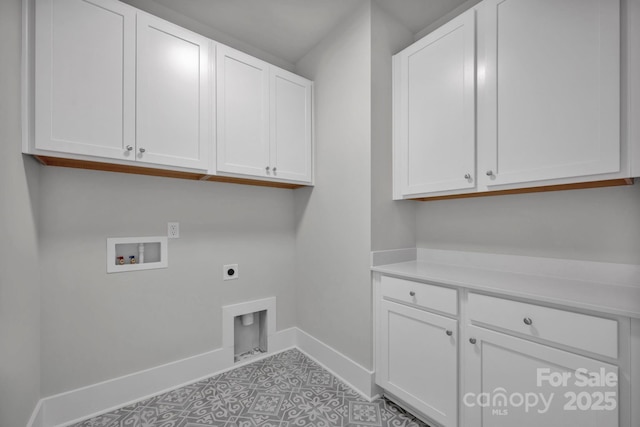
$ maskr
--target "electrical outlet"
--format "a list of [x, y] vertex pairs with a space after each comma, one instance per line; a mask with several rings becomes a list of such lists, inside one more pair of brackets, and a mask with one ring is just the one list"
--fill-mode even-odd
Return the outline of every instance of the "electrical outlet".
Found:
[[168, 238], [179, 238], [179, 223], [177, 222], [169, 222], [168, 225]]
[[239, 275], [239, 273], [238, 264], [230, 264], [228, 265], [224, 265], [223, 268], [223, 280], [231, 280], [238, 279]]

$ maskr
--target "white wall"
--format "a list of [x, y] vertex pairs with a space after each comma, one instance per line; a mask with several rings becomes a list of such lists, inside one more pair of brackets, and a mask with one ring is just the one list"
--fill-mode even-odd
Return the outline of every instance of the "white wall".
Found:
[[[293, 191], [289, 190], [49, 167], [42, 168], [41, 234], [42, 296], [42, 391], [45, 396], [134, 372], [222, 347], [222, 306], [230, 304], [273, 296], [277, 298], [277, 330], [295, 326], [293, 254], [294, 246]], [[106, 237], [166, 235], [167, 221], [179, 221], [181, 238], [169, 241], [169, 269], [106, 274]], [[239, 280], [222, 282], [222, 265], [239, 263]]]
[[417, 247], [486, 252], [635, 264], [640, 264], [640, 185], [633, 186], [579, 190], [545, 193], [514, 195], [426, 202], [420, 204], [417, 215]]
[[39, 282], [37, 232], [38, 166], [34, 160], [21, 156], [21, 83], [20, 70], [21, 48], [21, 0], [3, 0], [0, 4], [0, 50], [2, 59], [0, 63], [0, 427], [25, 426], [40, 396], [40, 381]]
[[415, 234], [416, 202], [392, 201], [392, 56], [413, 42], [413, 37], [411, 32], [382, 10], [376, 2], [372, 2], [371, 61], [371, 116], [372, 135], [371, 144], [372, 157], [371, 180], [372, 201], [371, 212], [371, 225], [372, 251], [381, 250], [415, 247], [416, 243]]
[[371, 242], [371, 2], [363, 2], [362, 6], [298, 63], [295, 70], [315, 82], [316, 188], [297, 190], [295, 195], [296, 221], [297, 321], [300, 328], [366, 367], [372, 367], [371, 322], [371, 288], [369, 266]]

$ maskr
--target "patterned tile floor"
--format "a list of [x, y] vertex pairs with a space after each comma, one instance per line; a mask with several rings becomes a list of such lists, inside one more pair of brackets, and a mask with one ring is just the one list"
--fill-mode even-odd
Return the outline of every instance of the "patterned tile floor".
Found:
[[76, 424], [72, 427], [202, 427], [213, 426], [236, 427], [286, 427], [303, 426], [326, 427], [348, 426], [353, 427], [425, 427], [427, 426], [386, 399], [380, 399], [369, 402], [296, 349], [283, 352], [227, 372]]

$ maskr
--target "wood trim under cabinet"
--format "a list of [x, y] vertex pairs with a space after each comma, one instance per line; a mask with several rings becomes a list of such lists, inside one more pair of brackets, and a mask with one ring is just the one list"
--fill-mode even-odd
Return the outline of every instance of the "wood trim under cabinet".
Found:
[[291, 189], [303, 187], [303, 185], [288, 183], [253, 180], [249, 179], [219, 176], [213, 176], [200, 173], [187, 172], [150, 168], [128, 165], [115, 164], [72, 159], [35, 155], [34, 157], [43, 165], [102, 171], [134, 174], [141, 175], [165, 177], [183, 179], [209, 181], [258, 186]]
[[577, 189], [597, 188], [619, 186], [634, 185], [634, 178], [624, 178], [622, 179], [616, 179], [599, 181], [575, 183], [533, 187], [483, 192], [451, 195], [420, 198], [412, 198], [406, 200], [425, 201], [432, 201], [454, 199], [493, 196], [512, 194], [519, 194], [543, 192], [559, 191]]

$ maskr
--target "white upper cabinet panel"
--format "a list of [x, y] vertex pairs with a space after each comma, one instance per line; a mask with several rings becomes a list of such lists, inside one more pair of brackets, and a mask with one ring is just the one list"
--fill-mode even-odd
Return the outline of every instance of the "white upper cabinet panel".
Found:
[[262, 180], [298, 184], [313, 184], [312, 82], [262, 61], [115, 0], [33, 0], [35, 4], [35, 49], [34, 82], [29, 81], [28, 96], [33, 90], [35, 106], [27, 109], [33, 116], [35, 135], [25, 132], [24, 153], [47, 157], [67, 158], [79, 162], [99, 162], [105, 165], [113, 163]]
[[278, 68], [226, 46], [217, 46], [217, 124], [216, 172], [221, 174], [242, 175], [274, 181], [286, 180], [302, 183], [312, 183], [312, 82], [289, 72]]
[[395, 178], [399, 180], [401, 197], [443, 191], [475, 188], [475, 10], [470, 10], [446, 24], [397, 55], [394, 59], [394, 68], [396, 87], [394, 124], [396, 128], [395, 154], [399, 172]]
[[270, 160], [273, 176], [278, 178], [297, 181], [312, 182], [312, 111], [312, 83], [308, 80], [283, 70], [273, 67], [271, 75], [271, 131]]
[[266, 177], [270, 176], [269, 151], [269, 64], [225, 46], [218, 46], [217, 53], [217, 171]]
[[206, 38], [149, 15], [140, 13], [137, 18], [138, 52], [137, 75], [137, 145], [136, 156], [138, 161], [207, 170], [209, 149], [211, 144], [209, 126], [211, 120], [210, 113], [209, 54], [211, 42]]
[[482, 184], [489, 186], [531, 182], [619, 172], [621, 167], [620, 136], [620, 10], [618, 0], [485, 0], [479, 7], [479, 109], [478, 113], [479, 173]]
[[35, 148], [45, 150], [120, 159], [127, 159], [126, 145], [135, 146], [135, 10], [117, 1], [109, 0], [37, 0], [36, 6], [35, 133]]

